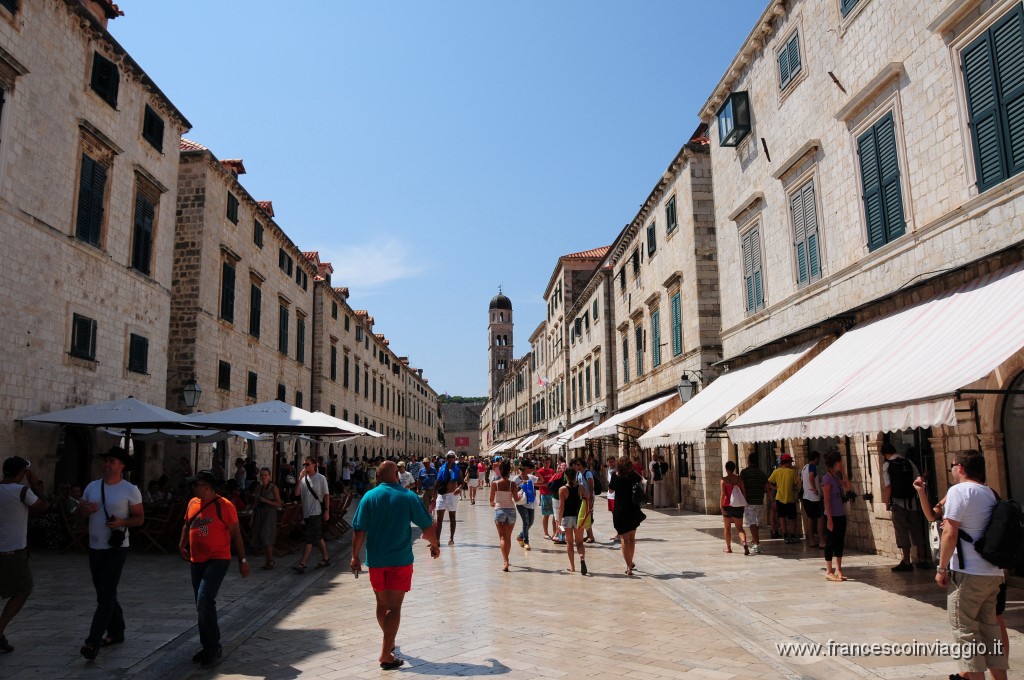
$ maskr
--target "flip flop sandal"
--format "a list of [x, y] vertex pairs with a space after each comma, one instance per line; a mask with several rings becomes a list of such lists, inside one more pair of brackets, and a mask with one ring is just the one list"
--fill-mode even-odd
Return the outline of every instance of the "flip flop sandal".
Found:
[[123, 643], [125, 639], [124, 637], [116, 638], [110, 637], [106, 637], [101, 642], [101, 647], [107, 647]]
[[297, 563], [291, 567], [293, 571], [299, 574], [303, 574], [306, 570], [306, 564]]
[[275, 567], [275, 562], [271, 562], [266, 564], [261, 567], [261, 570], [271, 570]]
[[314, 566], [317, 569], [323, 568], [331, 566], [332, 562], [330, 559], [326, 559], [328, 560], [322, 560]]
[[396, 657], [393, 661], [389, 662], [381, 662], [379, 667], [383, 670], [394, 670], [399, 668], [404, 664], [404, 660]]

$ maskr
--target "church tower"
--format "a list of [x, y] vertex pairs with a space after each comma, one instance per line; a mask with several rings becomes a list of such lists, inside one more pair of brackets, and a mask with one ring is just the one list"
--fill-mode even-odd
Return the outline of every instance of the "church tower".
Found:
[[489, 389], [488, 397], [493, 400], [502, 381], [510, 367], [513, 355], [513, 334], [512, 305], [510, 299], [503, 295], [499, 287], [499, 293], [490, 301], [489, 310], [488, 336], [489, 340], [488, 357]]

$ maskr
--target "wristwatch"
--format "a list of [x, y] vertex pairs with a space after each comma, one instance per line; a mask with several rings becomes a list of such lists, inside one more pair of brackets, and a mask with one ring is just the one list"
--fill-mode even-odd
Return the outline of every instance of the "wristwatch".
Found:
[[950, 570], [949, 569], [945, 567], [937, 567], [936, 570], [939, 573], [946, 573]]
[[247, 563], [247, 559], [245, 557], [241, 557], [239, 561], [241, 564], [245, 564]]

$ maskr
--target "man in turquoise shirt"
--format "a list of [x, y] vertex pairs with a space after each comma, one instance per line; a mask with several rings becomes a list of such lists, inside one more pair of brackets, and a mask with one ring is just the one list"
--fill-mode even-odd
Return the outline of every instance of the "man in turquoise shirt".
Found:
[[383, 632], [380, 666], [382, 670], [393, 670], [405, 663], [394, 655], [394, 649], [405, 593], [410, 591], [413, 568], [412, 534], [410, 524], [414, 523], [422, 529], [424, 539], [428, 541], [431, 557], [436, 559], [440, 553], [432, 518], [415, 494], [400, 485], [397, 465], [391, 461], [386, 461], [377, 468], [378, 485], [363, 496], [356, 510], [352, 525], [354, 530], [351, 567], [357, 578], [362, 567], [359, 557], [365, 541], [370, 579], [376, 599], [376, 618]]

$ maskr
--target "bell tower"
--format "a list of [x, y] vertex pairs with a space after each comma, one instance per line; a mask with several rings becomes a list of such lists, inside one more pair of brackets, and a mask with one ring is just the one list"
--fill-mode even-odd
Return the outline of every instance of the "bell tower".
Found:
[[499, 286], [499, 293], [490, 301], [489, 310], [488, 337], [489, 341], [488, 354], [489, 391], [488, 396], [490, 400], [494, 398], [503, 379], [510, 367], [513, 355], [513, 332], [512, 305], [510, 299], [503, 295]]

